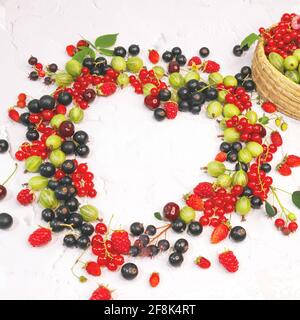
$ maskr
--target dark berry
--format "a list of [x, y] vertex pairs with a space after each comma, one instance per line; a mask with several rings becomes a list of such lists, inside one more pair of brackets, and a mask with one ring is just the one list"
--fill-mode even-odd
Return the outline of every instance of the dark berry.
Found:
[[251, 76], [252, 71], [250, 67], [249, 66], [245, 66], [241, 68], [241, 72], [240, 72], [245, 79], [247, 76]]
[[216, 100], [218, 96], [218, 91], [214, 88], [208, 88], [205, 92], [206, 99], [207, 101]]
[[191, 222], [188, 226], [188, 233], [194, 236], [197, 236], [201, 234], [203, 230], [203, 229], [202, 225], [198, 222], [196, 221]]
[[87, 57], [83, 60], [82, 64], [83, 66], [89, 69], [90, 69], [94, 66], [95, 60], [93, 58]]
[[50, 221], [50, 227], [53, 233], [54, 232], [60, 232], [64, 230], [64, 226], [62, 225], [63, 223], [57, 219], [56, 218]]
[[95, 61], [96, 66], [105, 66], [107, 65], [107, 61], [105, 57], [97, 57]]
[[50, 85], [54, 82], [51, 77], [45, 77], [44, 80], [44, 84], [48, 86]]
[[199, 106], [203, 104], [204, 104], [205, 100], [205, 96], [204, 93], [200, 92], [195, 91], [197, 92], [193, 92], [190, 94], [190, 98], [191, 106]]
[[233, 47], [233, 54], [236, 56], [240, 57], [242, 55], [243, 51], [243, 50], [240, 45], [237, 45]]
[[55, 101], [53, 97], [49, 95], [45, 95], [41, 97], [39, 101], [39, 105], [41, 109], [44, 109], [53, 110], [55, 106]]
[[140, 239], [145, 247], [146, 246], [149, 244], [150, 240], [149, 236], [145, 234], [141, 234], [139, 237], [139, 241]]
[[239, 242], [243, 241], [246, 237], [246, 231], [243, 227], [239, 226], [236, 226], [232, 228], [230, 232], [230, 239], [231, 237], [234, 241]]
[[222, 142], [220, 146], [220, 151], [227, 153], [231, 150], [231, 144], [226, 142]]
[[143, 224], [139, 222], [134, 222], [136, 223], [132, 223], [130, 227], [130, 231], [133, 236], [138, 236], [142, 234], [143, 234], [144, 230], [144, 228]]
[[162, 56], [163, 61], [167, 63], [171, 62], [174, 57], [172, 53], [169, 51], [165, 51]]
[[244, 192], [243, 190], [242, 196], [247, 196], [248, 197], [252, 196], [253, 192], [252, 193], [252, 189], [250, 189], [250, 188], [246, 186], [245, 188], [244, 186]]
[[26, 126], [30, 125], [30, 123], [29, 118], [30, 114], [29, 112], [25, 112], [20, 115], [20, 120], [23, 125]]
[[31, 56], [28, 61], [29, 64], [33, 66], [37, 64], [38, 63], [38, 59], [35, 57]]
[[190, 80], [186, 83], [186, 86], [189, 91], [190, 92], [194, 92], [196, 91], [198, 87], [198, 82], [199, 84], [198, 80], [192, 79]]
[[87, 236], [91, 236], [94, 232], [94, 226], [90, 223], [82, 223], [84, 224], [80, 227], [82, 228], [80, 229], [82, 234]]
[[181, 54], [182, 52], [181, 48], [177, 47], [174, 47], [171, 51], [174, 57], [175, 55], [175, 57]]
[[268, 163], [263, 163], [262, 165], [261, 163], [260, 169], [267, 173], [269, 173], [272, 169], [271, 165]]
[[0, 216], [0, 229], [4, 230], [8, 229], [12, 226], [13, 222], [13, 220], [12, 216], [7, 213], [1, 213]]
[[63, 121], [60, 125], [58, 129], [58, 132], [61, 137], [65, 137], [64, 138], [73, 136], [75, 129], [75, 128], [74, 124], [70, 121], [66, 120], [68, 121]]
[[58, 186], [59, 184], [60, 183], [56, 180], [49, 180], [48, 183], [47, 187], [52, 190], [54, 191]]
[[93, 102], [96, 96], [96, 94], [95, 90], [94, 90], [90, 88], [89, 88], [85, 90], [82, 96], [85, 101], [89, 103]]
[[234, 150], [233, 150], [228, 153], [227, 154], [227, 161], [231, 162], [232, 163], [236, 162], [238, 159], [238, 152]]
[[44, 177], [49, 178], [53, 176], [54, 176], [56, 170], [55, 166], [51, 163], [49, 162], [45, 162], [43, 163], [42, 163], [39, 169], [39, 171], [40, 175]]
[[65, 205], [69, 208], [70, 212], [76, 212], [78, 210], [79, 206], [80, 205], [78, 200], [76, 199], [78, 198], [71, 198], [65, 201]]
[[253, 80], [247, 80], [245, 81], [244, 81], [243, 85], [244, 89], [248, 92], [250, 92], [254, 90], [255, 90], [255, 82], [254, 84]]
[[63, 242], [63, 243], [66, 247], [71, 248], [76, 246], [77, 242], [77, 241], [74, 235], [72, 234], [68, 234], [64, 237]]
[[160, 101], [166, 101], [170, 100], [171, 96], [171, 91], [167, 89], [161, 89], [159, 92], [158, 97]]
[[34, 81], [38, 80], [39, 77], [37, 72], [36, 71], [32, 71], [31, 73], [30, 71], [29, 78], [30, 80]]
[[242, 85], [244, 78], [242, 74], [241, 73], [237, 73], [235, 76], [236, 80], [237, 80], [239, 85]]
[[57, 64], [53, 63], [49, 65], [48, 66], [47, 68], [50, 72], [55, 73], [58, 69], [58, 68]]
[[8, 142], [4, 139], [0, 139], [0, 153], [4, 153], [7, 152], [7, 151], [9, 147], [9, 146]]
[[135, 246], [131, 246], [130, 249], [130, 253], [129, 251], [130, 256], [135, 257], [139, 255], [140, 251], [140, 250], [139, 248]]
[[236, 164], [235, 167], [235, 171], [239, 171], [241, 169], [246, 172], [248, 171], [248, 165], [246, 163], [240, 162]]
[[243, 147], [241, 143], [239, 142], [234, 142], [232, 145], [232, 149], [236, 151], [237, 152], [239, 152], [242, 148]]
[[176, 56], [176, 60], [180, 66], [184, 66], [186, 64], [187, 60], [185, 56], [181, 54], [180, 54]]
[[61, 149], [65, 154], [70, 155], [75, 153], [76, 146], [74, 142], [72, 141], [64, 141], [61, 146]]
[[72, 213], [74, 214], [71, 214], [67, 221], [69, 225], [70, 224], [73, 228], [79, 228], [81, 227], [83, 223], [83, 219], [81, 215], [77, 213]]
[[250, 201], [251, 203], [251, 207], [254, 209], [260, 209], [261, 205], [262, 207], [263, 202], [260, 197], [256, 196], [253, 196]]
[[169, 262], [172, 266], [176, 267], [179, 267], [182, 263], [184, 259], [182, 254], [178, 252], [176, 252], [172, 253], [169, 257]]
[[190, 110], [190, 105], [188, 101], [186, 100], [181, 100], [178, 105], [178, 109], [182, 112], [186, 112]]
[[185, 239], [179, 239], [175, 242], [174, 247], [174, 249], [175, 251], [180, 253], [184, 253], [188, 250], [189, 246], [188, 241]]
[[177, 220], [176, 218], [176, 220], [172, 222], [172, 229], [177, 233], [181, 233], [186, 229], [186, 225], [184, 221], [178, 218]]
[[62, 205], [58, 207], [55, 211], [56, 216], [58, 220], [62, 222], [66, 222], [70, 215], [70, 212], [67, 206], [63, 205]]
[[127, 53], [125, 48], [121, 46], [117, 46], [119, 47], [115, 47], [113, 51], [114, 56], [120, 56], [124, 58], [126, 56], [126, 52]]
[[155, 245], [149, 245], [148, 248], [150, 252], [150, 257], [152, 257], [156, 256], [159, 252], [159, 248]]
[[34, 99], [30, 101], [27, 106], [28, 110], [32, 113], [39, 113], [41, 110], [40, 104], [38, 99]]
[[76, 132], [75, 133], [73, 137], [73, 140], [79, 144], [85, 144], [87, 143], [89, 138], [88, 134], [84, 131], [81, 130]]
[[62, 165], [61, 168], [62, 169], [64, 173], [68, 174], [72, 174], [75, 171], [76, 167], [76, 166], [73, 160], [65, 160]]
[[39, 134], [37, 130], [31, 129], [32, 130], [28, 130], [26, 133], [26, 136], [27, 140], [31, 141], [35, 141], [39, 139]]
[[64, 91], [60, 93], [59, 94], [57, 100], [59, 104], [61, 104], [65, 106], [67, 106], [71, 104], [72, 100], [72, 95], [69, 93]]
[[179, 88], [177, 94], [180, 99], [185, 100], [189, 99], [189, 92], [188, 88], [184, 87], [180, 87], [182, 88]]
[[81, 157], [87, 157], [90, 152], [90, 150], [88, 146], [86, 145], [82, 145], [84, 144], [77, 146], [75, 151], [76, 155], [77, 155]]
[[61, 185], [59, 184], [57, 188], [55, 190], [55, 195], [58, 200], [66, 200], [71, 198], [75, 196], [76, 194], [76, 188], [71, 185]]
[[80, 249], [84, 249], [88, 248], [90, 244], [90, 240], [88, 236], [84, 235], [81, 235], [77, 240], [77, 245]]
[[131, 263], [127, 263], [122, 266], [121, 271], [122, 276], [127, 280], [132, 280], [137, 277], [138, 273], [138, 268], [135, 264]]
[[168, 71], [171, 75], [171, 73], [179, 72], [180, 70], [180, 66], [178, 62], [176, 61], [171, 61], [168, 66]]
[[166, 117], [166, 113], [164, 109], [162, 108], [156, 108], [154, 111], [154, 117], [157, 121], [161, 121], [165, 119]]
[[199, 54], [202, 58], [206, 58], [209, 54], [210, 52], [208, 48], [207, 47], [203, 47], [199, 50]]
[[156, 227], [152, 225], [148, 225], [146, 228], [145, 233], [146, 234], [150, 236], [154, 236], [155, 235], [157, 231]]
[[168, 250], [170, 248], [170, 244], [168, 240], [164, 239], [161, 240], [160, 239], [157, 245], [159, 249], [159, 250], [163, 252]]
[[192, 114], [199, 114], [201, 111], [201, 106], [199, 105], [191, 105], [189, 109]]
[[47, 208], [43, 210], [41, 216], [42, 214], [42, 218], [45, 222], [49, 222], [51, 221], [55, 218], [55, 214], [53, 210], [51, 209], [50, 209]]
[[135, 56], [139, 54], [140, 53], [140, 49], [138, 45], [133, 44], [129, 46], [128, 51], [130, 55]]

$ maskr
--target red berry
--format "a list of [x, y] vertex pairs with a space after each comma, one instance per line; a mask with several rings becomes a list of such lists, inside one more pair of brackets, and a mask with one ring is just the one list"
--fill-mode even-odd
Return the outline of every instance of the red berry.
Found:
[[284, 227], [285, 223], [285, 221], [281, 218], [279, 218], [275, 220], [275, 226], [280, 229]]
[[159, 63], [158, 62], [160, 58], [159, 53], [155, 50], [149, 50], [149, 54], [148, 55], [149, 61], [153, 64]]
[[216, 155], [215, 160], [221, 162], [227, 161], [226, 160], [227, 158], [227, 154], [224, 152], [220, 152]]
[[168, 220], [172, 221], [176, 220], [179, 216], [180, 208], [177, 204], [173, 202], [169, 202], [164, 206], [163, 211], [164, 217]]
[[78, 47], [76, 48], [85, 47], [89, 47], [89, 43], [87, 41], [83, 40], [80, 40], [78, 41], [76, 46]]
[[265, 102], [262, 104], [262, 108], [265, 112], [269, 113], [273, 113], [277, 111], [276, 105], [271, 102], [267, 101], [269, 102]]
[[217, 225], [213, 231], [211, 235], [211, 243], [218, 243], [225, 239], [228, 235], [230, 230], [227, 224], [222, 223], [218, 225]]
[[92, 262], [88, 262], [85, 266], [85, 268], [88, 274], [95, 276], [100, 276], [101, 274], [101, 270], [99, 265], [95, 262], [91, 261]]
[[203, 202], [202, 198], [195, 194], [185, 195], [185, 200], [187, 205], [197, 211], [202, 211], [203, 209]]
[[156, 97], [158, 96], [151, 95], [147, 95], [144, 99], [144, 103], [148, 108], [152, 110], [156, 109], [160, 104], [160, 100]]
[[129, 239], [128, 234], [126, 231], [120, 230], [122, 231], [114, 231], [111, 237], [112, 247], [114, 251], [115, 252], [119, 254], [128, 254], [130, 249], [131, 243]]
[[210, 268], [211, 264], [211, 262], [207, 259], [204, 257], [200, 257], [202, 256], [198, 257], [196, 260], [196, 263], [199, 267], [203, 269], [207, 269]]
[[111, 292], [108, 290], [109, 289], [103, 286], [101, 286], [95, 290], [92, 294], [92, 295], [89, 300], [110, 300], [112, 299]]
[[284, 162], [284, 163], [279, 164], [276, 168], [276, 169], [278, 172], [279, 173], [283, 176], [288, 176], [292, 174], [291, 168], [288, 165], [288, 164]]
[[75, 46], [71, 45], [68, 45], [66, 48], [66, 50], [67, 54], [71, 57], [75, 55], [73, 54], [75, 54], [77, 50]]
[[294, 221], [292, 222], [290, 222], [288, 226], [288, 228], [291, 232], [295, 232], [298, 228], [298, 224]]
[[151, 286], [152, 287], [154, 288], [158, 286], [160, 282], [160, 278], [159, 273], [153, 272], [155, 273], [152, 273], [150, 277], [149, 282]]
[[300, 166], [300, 157], [295, 155], [288, 155], [286, 158], [286, 164], [290, 167], [296, 167]]
[[209, 221], [210, 222], [208, 217], [204, 216], [202, 216], [199, 221], [199, 222], [202, 226], [206, 226], [209, 225]]
[[98, 223], [95, 227], [95, 232], [100, 234], [103, 235], [107, 233], [107, 226], [103, 223]]
[[207, 61], [206, 61], [204, 65], [204, 69], [203, 71], [207, 73], [211, 73], [218, 72], [220, 69], [220, 65], [217, 63], [213, 61], [209, 60]]
[[277, 147], [281, 146], [283, 142], [282, 139], [282, 138], [279, 132], [278, 131], [274, 131], [272, 132], [270, 137], [273, 144]]
[[206, 182], [201, 182], [203, 183], [199, 183], [194, 189], [194, 193], [198, 195], [202, 198], [209, 198], [213, 196], [214, 194], [213, 186], [212, 183]]
[[228, 272], [235, 272], [237, 271], [239, 267], [239, 263], [236, 257], [232, 251], [226, 251], [220, 254], [219, 255], [219, 261], [224, 267]]
[[12, 108], [13, 109], [9, 109], [8, 114], [8, 115], [10, 118], [11, 119], [16, 122], [19, 122], [20, 118], [20, 116], [17, 110], [16, 110]]
[[42, 246], [46, 244], [51, 241], [52, 237], [52, 234], [50, 229], [44, 228], [40, 228], [36, 230], [29, 236], [28, 240], [31, 245], [31, 246], [36, 247]]

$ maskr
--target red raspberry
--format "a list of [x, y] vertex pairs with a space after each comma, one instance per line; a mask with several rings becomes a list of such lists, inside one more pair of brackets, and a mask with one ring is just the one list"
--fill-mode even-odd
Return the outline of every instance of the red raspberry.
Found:
[[34, 198], [34, 196], [32, 192], [28, 189], [24, 189], [20, 191], [17, 196], [17, 199], [20, 204], [25, 206], [31, 204], [33, 202]]
[[196, 56], [192, 57], [188, 62], [188, 66], [191, 67], [195, 67], [200, 66], [202, 61], [201, 61], [200, 57]]
[[213, 186], [212, 183], [206, 182], [201, 182], [203, 183], [199, 183], [194, 189], [194, 193], [201, 197], [202, 198], [209, 198], [213, 196], [214, 194]]
[[281, 146], [283, 142], [282, 139], [282, 138], [279, 132], [277, 131], [273, 131], [271, 134], [270, 139], [271, 137], [272, 144], [273, 144], [277, 147]]
[[116, 84], [112, 82], [106, 82], [104, 83], [98, 87], [97, 93], [103, 96], [109, 96], [115, 93], [115, 92], [117, 88]]
[[269, 113], [273, 113], [277, 111], [277, 109], [276, 105], [271, 102], [265, 102], [262, 104], [262, 108], [265, 112]]
[[37, 247], [45, 245], [52, 240], [52, 234], [50, 229], [44, 228], [41, 227], [33, 232], [29, 237], [28, 240], [32, 247]]
[[95, 262], [92, 261], [88, 262], [85, 266], [85, 268], [88, 274], [95, 276], [99, 276], [101, 275], [101, 271], [100, 266]]
[[92, 294], [92, 295], [89, 300], [112, 300], [112, 298], [111, 293], [109, 289], [101, 285], [100, 287], [95, 290]]
[[177, 103], [173, 102], [166, 102], [164, 105], [164, 107], [166, 112], [166, 116], [168, 119], [172, 119], [176, 118], [178, 111], [178, 107]]
[[185, 195], [185, 200], [187, 205], [197, 211], [202, 211], [203, 209], [203, 201], [201, 197], [195, 194]]
[[220, 69], [220, 65], [217, 63], [211, 60], [209, 60], [204, 63], [204, 67], [203, 71], [207, 73], [209, 73], [218, 72]]
[[78, 47], [76, 48], [85, 47], [89, 47], [89, 43], [87, 41], [83, 40], [80, 40], [78, 41], [76, 46]]
[[128, 232], [120, 230], [122, 231], [114, 231], [111, 237], [112, 245], [114, 251], [119, 254], [128, 254], [130, 249], [131, 244], [127, 233]]
[[149, 61], [153, 64], [159, 63], [158, 62], [160, 57], [158, 52], [155, 50], [149, 50], [149, 56], [148, 54]]
[[219, 255], [219, 261], [224, 267], [228, 272], [235, 272], [237, 271], [239, 267], [239, 263], [236, 257], [232, 251], [225, 251]]

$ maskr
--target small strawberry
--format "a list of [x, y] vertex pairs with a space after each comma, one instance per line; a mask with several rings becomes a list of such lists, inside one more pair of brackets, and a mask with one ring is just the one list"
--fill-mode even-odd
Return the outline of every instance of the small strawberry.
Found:
[[95, 276], [99, 276], [101, 275], [101, 271], [100, 266], [95, 262], [91, 261], [86, 263], [85, 268], [88, 274]]
[[184, 197], [187, 205], [197, 211], [202, 211], [203, 209], [203, 202], [202, 198], [199, 195], [195, 194], [187, 194], [189, 195], [185, 195]]
[[227, 238], [228, 235], [230, 230], [230, 225], [226, 223], [222, 223], [218, 225], [217, 225], [213, 231], [211, 235], [211, 243], [215, 244], [220, 242]]
[[300, 166], [300, 157], [295, 155], [288, 155], [286, 158], [286, 164], [290, 167], [296, 167]]
[[89, 47], [89, 43], [85, 40], [79, 40], [76, 45], [77, 48], [84, 47]]
[[178, 111], [178, 107], [177, 103], [173, 102], [166, 102], [164, 105], [164, 106], [166, 113], [166, 117], [169, 119], [175, 119], [177, 115]]
[[271, 102], [267, 101], [268, 102], [264, 102], [261, 107], [262, 107], [263, 110], [268, 113], [273, 113], [277, 111], [277, 109], [276, 105]]
[[155, 273], [152, 273], [150, 277], [149, 282], [151, 286], [152, 287], [154, 288], [158, 286], [160, 282], [160, 278], [159, 273], [153, 272]]
[[280, 163], [276, 168], [277, 172], [283, 176], [288, 176], [292, 174], [291, 168], [286, 164], [288, 163], [282, 162], [284, 163]]
[[20, 118], [20, 116], [17, 110], [16, 110], [12, 108], [8, 110], [8, 114], [9, 118], [16, 122], [19, 122]]
[[206, 182], [201, 182], [194, 188], [193, 192], [202, 198], [208, 198], [212, 197], [215, 193], [213, 189], [213, 187], [212, 183]]
[[283, 142], [282, 139], [282, 138], [279, 132], [278, 131], [274, 131], [272, 132], [270, 137], [273, 144], [277, 147], [281, 146]]
[[215, 160], [221, 162], [225, 162], [227, 158], [227, 154], [224, 152], [220, 152], [216, 155]]
[[32, 247], [37, 247], [45, 245], [52, 240], [52, 233], [50, 229], [45, 228], [41, 227], [36, 230], [29, 236], [28, 240]]
[[158, 63], [160, 58], [159, 53], [155, 50], [151, 49], [153, 50], [149, 50], [149, 54], [148, 55], [149, 61], [153, 64], [154, 64]]
[[101, 285], [93, 292], [89, 300], [112, 300], [111, 291], [107, 288], [106, 287]]
[[207, 259], [204, 257], [200, 256], [195, 260], [197, 261], [195, 261], [198, 266], [203, 269], [207, 269], [210, 268], [211, 264], [211, 262]]
[[75, 46], [71, 45], [69, 45], [66, 47], [66, 51], [69, 56], [72, 57], [74, 56], [77, 50]]
[[213, 61], [209, 60], [205, 62], [203, 66], [203, 71], [207, 73], [211, 73], [218, 72], [220, 69], [220, 65], [217, 63]]

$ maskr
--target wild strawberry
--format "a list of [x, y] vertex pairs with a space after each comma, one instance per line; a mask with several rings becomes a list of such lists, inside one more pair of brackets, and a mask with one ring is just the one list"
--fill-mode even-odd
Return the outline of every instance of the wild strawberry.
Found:
[[159, 273], [154, 272], [150, 277], [149, 282], [151, 286], [152, 287], [154, 288], [158, 286], [160, 281], [160, 278]]
[[213, 196], [214, 194], [213, 186], [212, 183], [206, 182], [201, 182], [203, 183], [199, 183], [194, 189], [193, 192], [202, 198], [209, 198]]
[[218, 72], [220, 69], [220, 65], [217, 63], [213, 61], [209, 60], [205, 62], [203, 67], [203, 71], [207, 73], [209, 73]]
[[79, 40], [76, 45], [77, 48], [84, 47], [89, 47], [89, 43], [87, 41], [83, 40]]
[[282, 138], [279, 132], [277, 131], [273, 131], [271, 134], [270, 139], [271, 137], [271, 142], [277, 147], [281, 146], [283, 142], [282, 139]]
[[154, 64], [158, 63], [160, 58], [159, 53], [155, 50], [149, 50], [149, 54], [148, 55], [149, 61], [153, 64]]
[[97, 93], [99, 95], [105, 96], [109, 96], [115, 93], [117, 88], [116, 84], [112, 82], [106, 82], [97, 87], [98, 88]]
[[211, 264], [209, 260], [204, 257], [201, 256], [197, 258], [196, 261], [195, 261], [198, 266], [203, 269], [207, 269], [210, 268]]
[[232, 251], [226, 251], [220, 254], [219, 255], [219, 261], [224, 267], [228, 272], [235, 272], [237, 271], [239, 267], [239, 263], [236, 257]]
[[16, 110], [12, 108], [8, 110], [8, 114], [9, 118], [16, 122], [19, 122], [20, 118], [20, 116], [17, 110]]
[[211, 243], [215, 244], [220, 242], [225, 239], [226, 239], [229, 233], [230, 228], [229, 227], [226, 223], [222, 223], [217, 226], [216, 226], [211, 235]]
[[273, 113], [277, 111], [277, 109], [276, 105], [271, 102], [267, 101], [269, 102], [265, 102], [262, 104], [262, 108], [265, 112], [269, 113]]
[[285, 160], [286, 164], [290, 167], [296, 167], [300, 166], [300, 157], [295, 155], [288, 155]]
[[184, 197], [187, 205], [197, 211], [202, 211], [203, 209], [203, 202], [202, 198], [199, 195], [195, 194], [189, 194]]
[[52, 240], [52, 233], [50, 229], [44, 228], [41, 227], [33, 232], [29, 237], [28, 240], [32, 247], [37, 247], [45, 245]]
[[166, 102], [164, 105], [164, 107], [166, 112], [166, 116], [168, 119], [172, 119], [176, 118], [178, 111], [178, 107], [177, 103], [173, 102]]
[[74, 56], [77, 50], [75, 46], [71, 45], [69, 45], [66, 47], [66, 51], [67, 53], [70, 57]]
[[202, 61], [201, 61], [200, 57], [196, 56], [192, 57], [188, 62], [188, 66], [192, 68], [193, 69], [199, 69]]
[[216, 155], [215, 160], [221, 162], [227, 161], [226, 160], [227, 158], [227, 154], [224, 152], [220, 152]]
[[280, 164], [276, 167], [277, 172], [283, 176], [288, 176], [292, 174], [291, 168], [284, 162]]
[[101, 271], [100, 266], [95, 262], [91, 261], [87, 263], [86, 262], [85, 268], [88, 274], [95, 276], [99, 276], [101, 275]]
[[111, 293], [109, 289], [101, 285], [93, 292], [89, 300], [112, 300], [112, 298]]
[[112, 245], [113, 250], [117, 253], [120, 254], [128, 254], [130, 249], [131, 244], [129, 239], [128, 234], [126, 231], [121, 230], [119, 231], [114, 231], [111, 237]]

